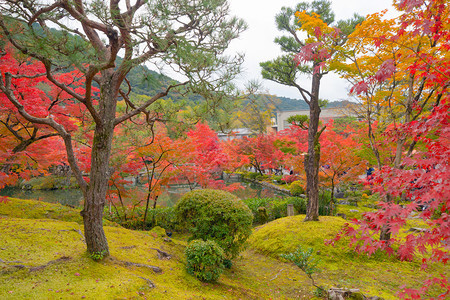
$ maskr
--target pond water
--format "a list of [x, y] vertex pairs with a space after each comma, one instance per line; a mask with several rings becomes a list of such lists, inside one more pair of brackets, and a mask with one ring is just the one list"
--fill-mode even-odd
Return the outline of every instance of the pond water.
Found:
[[[52, 203], [60, 203], [64, 205], [77, 206], [82, 205], [83, 197], [81, 191], [77, 189], [41, 190], [24, 190], [16, 188], [10, 188], [8, 187], [0, 190], [0, 196], [5, 196], [24, 199], [30, 199], [39, 200]], [[244, 188], [233, 192], [237, 196], [242, 199], [250, 198], [285, 197], [286, 195], [278, 191], [260, 185], [256, 183], [239, 181]], [[164, 207], [170, 207], [175, 205], [178, 200], [187, 192], [189, 192], [189, 187], [186, 185], [171, 185], [162, 193], [158, 199], [158, 205]], [[146, 189], [142, 186], [141, 193]]]
[[18, 188], [14, 188], [6, 187], [0, 191], [0, 196], [6, 196], [15, 198], [28, 199], [39, 200], [52, 203], [60, 203], [64, 205], [79, 206], [83, 197], [81, 190], [77, 189], [66, 189], [44, 190], [23, 190]]

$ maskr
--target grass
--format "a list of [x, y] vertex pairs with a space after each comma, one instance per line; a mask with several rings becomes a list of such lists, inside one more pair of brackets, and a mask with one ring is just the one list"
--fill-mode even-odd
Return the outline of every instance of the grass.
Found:
[[[146, 299], [314, 299], [314, 289], [306, 275], [292, 264], [279, 260], [278, 255], [294, 250], [300, 244], [314, 249], [315, 256], [321, 259], [320, 274], [314, 275], [319, 283], [328, 287], [337, 286], [360, 289], [367, 295], [375, 295], [390, 299], [396, 299], [395, 294], [403, 283], [410, 287], [418, 287], [427, 274], [419, 270], [420, 262], [401, 262], [380, 253], [371, 258], [355, 254], [341, 245], [337, 247], [324, 246], [324, 239], [332, 238], [345, 221], [341, 218], [322, 217], [320, 222], [303, 222], [304, 216], [282, 218], [256, 228], [249, 240], [250, 247], [235, 260], [232, 268], [224, 272], [217, 283], [211, 284], [201, 283], [186, 272], [184, 265], [184, 252], [187, 236], [175, 233], [168, 241], [160, 228], [147, 232], [127, 230], [107, 221], [104, 227], [112, 256], [98, 263], [86, 255], [84, 242], [81, 233], [83, 229], [79, 210], [58, 205], [34, 201], [11, 199], [7, 204], [0, 204], [0, 231], [2, 235], [0, 242], [0, 299]], [[160, 267], [163, 271], [157, 274], [150, 268], [142, 266], [127, 266], [124, 262], [130, 262]], [[443, 266], [434, 265], [427, 271], [432, 274], [444, 273], [448, 276]], [[172, 255], [171, 260], [160, 260], [155, 249], [159, 249]], [[156, 286], [150, 287], [149, 282]]]

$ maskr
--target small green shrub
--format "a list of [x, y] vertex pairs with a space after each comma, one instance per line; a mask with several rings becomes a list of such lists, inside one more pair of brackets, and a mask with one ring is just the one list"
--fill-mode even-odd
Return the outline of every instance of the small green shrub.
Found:
[[205, 241], [201, 240], [194, 240], [190, 242], [185, 251], [187, 263], [186, 265], [187, 271], [201, 281], [206, 282], [212, 282], [217, 281], [224, 269], [224, 251], [216, 242], [209, 240]]
[[319, 191], [319, 215], [326, 216], [331, 214], [331, 204], [332, 206], [331, 199], [331, 191], [330, 191], [323, 189]]
[[295, 252], [279, 255], [283, 258], [294, 263], [298, 267], [308, 275], [311, 275], [315, 273], [319, 270], [318, 267], [319, 261], [313, 257], [313, 248], [309, 248], [308, 250], [304, 250], [300, 244]]
[[287, 199], [289, 204], [293, 204], [294, 206], [294, 208], [298, 215], [299, 214], [306, 214], [306, 209], [307, 203], [305, 198], [299, 197], [289, 197], [285, 199]]
[[99, 261], [103, 260], [104, 257], [106, 253], [105, 249], [104, 251], [99, 252], [101, 251], [90, 253], [89, 256], [95, 261]]
[[224, 259], [223, 264], [225, 268], [229, 269], [231, 268], [233, 264], [231, 260], [229, 259]]
[[302, 183], [300, 183], [302, 182], [297, 180], [297, 181], [292, 182], [289, 189], [292, 196], [296, 196], [297, 197], [303, 194], [305, 194], [305, 190]]
[[312, 286], [316, 287], [317, 296], [322, 295], [325, 290], [322, 286], [317, 286], [313, 277], [313, 274], [319, 271], [318, 266], [320, 261], [314, 258], [312, 252], [313, 254], [313, 248], [309, 248], [308, 250], [304, 250], [300, 244], [295, 251], [295, 252], [279, 255], [283, 258], [292, 262], [304, 272], [309, 277], [312, 282]]
[[268, 221], [272, 221], [279, 218], [287, 216], [287, 204], [293, 204], [295, 209], [298, 214], [302, 214], [306, 213], [306, 200], [302, 198], [298, 197], [287, 197], [282, 199], [280, 198], [249, 198], [243, 200], [248, 206], [252, 212], [254, 217], [254, 224], [263, 224]]
[[256, 211], [257, 213], [258, 208], [262, 207], [266, 207], [267, 203], [271, 198], [246, 198], [248, 199], [244, 199], [243, 201], [255, 215]]
[[[175, 212], [173, 207], [158, 207], [154, 209], [149, 209], [148, 212], [145, 227], [143, 225], [143, 219], [145, 208], [143, 207], [137, 207], [133, 209], [125, 208], [118, 207], [120, 217], [118, 216], [116, 211], [113, 209], [110, 214], [106, 207], [104, 214], [105, 218], [109, 220], [117, 223], [126, 228], [131, 229], [137, 229], [142, 230], [142, 228], [149, 230], [155, 226], [159, 226], [163, 228], [168, 230], [177, 231], [182, 230], [176, 220]], [[125, 214], [127, 217], [125, 221]]]
[[254, 214], [254, 222], [258, 223], [259, 224], [263, 224], [268, 222], [269, 218], [266, 207], [262, 206], [260, 207], [258, 207], [257, 212], [258, 213]]
[[253, 172], [249, 172], [247, 175], [249, 179], [256, 180], [258, 175], [261, 176], [259, 173]]
[[226, 191], [205, 189], [203, 190], [195, 190], [185, 194], [179, 201], [175, 207], [175, 211], [178, 222], [185, 225], [192, 234], [191, 239], [214, 240], [223, 249], [227, 258], [235, 258], [243, 248], [245, 243], [251, 232], [253, 217], [252, 213], [246, 204], [234, 195]]
[[257, 174], [255, 179], [259, 181], [263, 181], [265, 178], [268, 178], [264, 176], [266, 175]]
[[253, 223], [256, 224], [263, 224], [267, 222], [269, 220], [267, 204], [269, 198], [248, 198], [243, 200], [244, 203], [248, 206], [251, 211], [253, 215]]
[[272, 178], [272, 180], [278, 184], [285, 184], [285, 181], [282, 180], [282, 177], [284, 176], [280, 175], [274, 175], [270, 178]]

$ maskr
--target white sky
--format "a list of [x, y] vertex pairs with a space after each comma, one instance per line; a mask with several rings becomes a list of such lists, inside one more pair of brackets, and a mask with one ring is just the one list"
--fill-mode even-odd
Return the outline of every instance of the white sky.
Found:
[[[269, 94], [299, 99], [300, 97], [297, 89], [285, 86], [266, 80], [262, 79], [259, 63], [275, 58], [282, 53], [277, 45], [273, 42], [275, 37], [282, 35], [277, 29], [275, 23], [275, 15], [280, 11], [282, 6], [293, 7], [302, 0], [228, 0], [230, 4], [231, 14], [239, 17], [245, 20], [248, 24], [248, 28], [237, 40], [233, 41], [229, 49], [230, 53], [236, 52], [245, 53], [245, 62], [243, 66], [244, 71], [239, 80], [240, 85], [249, 80], [257, 80], [261, 81], [265, 89]], [[392, 0], [332, 0], [332, 6], [335, 16], [335, 21], [351, 18], [354, 12], [364, 16], [387, 9], [392, 13]], [[348, 99], [347, 92], [349, 89], [347, 82], [341, 79], [336, 74], [329, 74], [324, 76], [321, 83], [320, 98], [326, 99], [332, 101]], [[310, 80], [306, 77], [299, 82], [307, 88], [310, 89]], [[393, 16], [388, 13], [388, 17]]]

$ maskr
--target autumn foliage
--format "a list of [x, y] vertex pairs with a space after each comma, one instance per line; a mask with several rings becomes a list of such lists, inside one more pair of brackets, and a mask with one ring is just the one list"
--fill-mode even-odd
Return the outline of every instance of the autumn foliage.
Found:
[[[161, 115], [148, 113], [141, 116], [136, 108], [129, 113], [131, 100], [122, 90], [117, 113], [127, 117], [115, 121], [109, 159], [106, 197], [115, 213], [127, 222], [138, 207], [146, 208], [141, 220], [145, 226], [148, 210], [157, 207], [159, 195], [172, 183], [185, 184], [192, 190], [199, 188], [233, 190], [241, 188], [239, 184], [227, 185], [221, 178], [222, 173], [251, 169], [262, 175], [281, 172], [283, 181], [288, 184], [305, 177], [309, 152], [319, 154], [318, 171], [320, 187], [333, 191], [342, 183], [353, 181], [364, 173], [367, 161], [376, 162], [377, 170], [368, 187], [380, 197], [377, 211], [365, 213], [362, 218], [345, 225], [337, 236], [328, 243], [333, 244], [345, 237], [349, 238], [349, 246], [357, 252], [372, 255], [378, 251], [384, 251], [402, 260], [411, 261], [420, 255], [423, 269], [431, 263], [447, 264], [450, 258], [450, 129], [450, 54], [450, 8], [445, 0], [394, 0], [400, 17], [388, 19], [385, 11], [370, 15], [350, 33], [343, 35], [339, 29], [331, 27], [315, 13], [297, 12], [300, 30], [308, 35], [295, 59], [295, 64], [310, 64], [312, 76], [323, 76], [332, 69], [352, 84], [350, 94], [358, 100], [357, 113], [364, 120], [336, 131], [335, 123], [320, 124], [317, 115], [314, 134], [308, 136], [308, 129], [294, 126], [276, 134], [261, 134], [228, 141], [219, 140], [217, 133], [204, 122], [199, 122], [177, 136], [171, 136], [167, 128], [174, 124], [164, 124]], [[48, 174], [52, 167], [67, 163], [68, 155], [55, 127], [43, 125], [42, 120], [53, 120], [62, 126], [73, 142], [73, 158], [83, 183], [88, 186], [94, 146], [94, 130], [104, 128], [98, 114], [88, 114], [87, 110], [95, 111], [99, 105], [94, 95], [100, 92], [93, 86], [87, 93], [85, 79], [79, 70], [62, 69], [51, 76], [59, 86], [51, 82], [42, 63], [17, 53], [6, 43], [0, 54], [1, 93], [0, 98], [0, 188], [16, 184], [19, 180]], [[398, 295], [403, 298], [420, 299], [434, 284], [446, 291], [438, 299], [449, 298], [450, 284], [447, 277], [429, 278], [419, 289], [403, 289]], [[403, 230], [411, 216], [423, 220], [427, 227], [411, 232]], [[21, 104], [33, 117], [40, 118], [41, 123], [30, 123], [18, 110]], [[81, 99], [90, 99], [86, 106], [74, 101], [74, 95], [85, 95]], [[300, 88], [303, 97], [313, 99], [311, 92]], [[143, 185], [144, 189], [130, 187], [133, 180]], [[10, 98], [16, 98], [20, 105], [13, 105]], [[390, 238], [380, 238], [380, 234], [387, 234]], [[95, 125], [94, 118], [102, 125]], [[110, 116], [114, 122], [115, 112]]]
[[[18, 179], [28, 179], [33, 176], [37, 176], [47, 174], [50, 167], [66, 163], [66, 157], [63, 143], [57, 136], [56, 131], [44, 125], [33, 124], [22, 117], [11, 102], [6, 97], [5, 93], [0, 93], [0, 188], [15, 184]], [[70, 131], [74, 132], [78, 130], [77, 122], [82, 121], [83, 110], [72, 102], [71, 96], [51, 83], [44, 77], [45, 69], [41, 63], [30, 59], [26, 59], [13, 52], [11, 47], [7, 44], [4, 51], [0, 56], [0, 71], [2, 75], [8, 72], [12, 74], [11, 84], [14, 88], [14, 94], [21, 102], [25, 109], [32, 112], [34, 117], [46, 117], [50, 116], [63, 125]], [[55, 78], [74, 89], [80, 89], [81, 80], [76, 72], [55, 74]]]
[[[372, 70], [366, 69], [361, 81], [355, 82], [353, 91], [368, 101], [372, 101], [388, 108], [390, 113], [395, 113], [395, 109], [406, 108], [403, 119], [399, 118], [384, 131], [381, 138], [395, 144], [397, 149], [391, 164], [384, 164], [375, 177], [373, 189], [387, 199], [379, 203], [380, 210], [373, 213], [365, 213], [363, 220], [354, 220], [352, 225], [347, 225], [341, 233], [350, 237], [350, 245], [358, 251], [372, 254], [378, 250], [383, 250], [404, 260], [410, 260], [418, 254], [423, 255], [423, 269], [430, 262], [447, 263], [450, 257], [448, 242], [450, 238], [449, 214], [450, 210], [449, 169], [449, 113], [450, 104], [448, 90], [450, 79], [448, 51], [450, 47], [450, 30], [445, 24], [449, 24], [449, 7], [445, 1], [398, 1], [396, 5], [402, 16], [395, 20], [382, 20], [378, 15], [368, 16], [367, 20], [355, 34], [362, 38], [359, 45], [367, 45], [384, 56], [379, 55], [372, 57], [365, 55], [365, 67], [372, 66]], [[398, 296], [415, 299], [420, 299], [432, 285], [437, 285], [446, 290], [438, 299], [444, 299], [449, 296], [450, 284], [447, 277], [429, 279], [420, 289], [405, 289]], [[418, 232], [409, 232], [402, 235], [402, 229], [411, 215], [416, 215], [427, 223], [427, 228]], [[388, 240], [378, 239], [378, 233], [386, 230], [392, 237]], [[373, 29], [371, 36], [367, 36], [367, 28]], [[407, 78], [402, 82], [398, 78]]]

